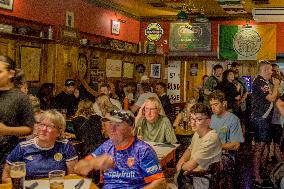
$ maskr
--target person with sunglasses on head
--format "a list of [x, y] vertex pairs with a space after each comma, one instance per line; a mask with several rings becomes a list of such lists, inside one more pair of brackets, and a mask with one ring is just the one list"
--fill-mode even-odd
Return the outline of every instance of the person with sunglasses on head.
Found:
[[149, 144], [137, 139], [136, 137], [133, 137], [132, 132], [134, 128], [134, 116], [130, 111], [120, 110], [114, 110], [101, 119], [106, 125], [106, 127], [109, 138], [108, 140], [96, 149], [88, 156], [78, 162], [75, 167], [75, 172], [82, 175], [88, 175], [89, 172], [93, 170], [103, 170], [104, 185], [102, 189], [121, 188], [138, 189], [142, 188], [146, 189], [160, 189], [165, 188], [165, 181], [163, 173], [156, 154]]
[[145, 102], [139, 110], [139, 111], [135, 119], [136, 121], [134, 134], [136, 135], [139, 129], [140, 130], [142, 131], [142, 139], [146, 141], [164, 143], [169, 143], [173, 144], [177, 142], [175, 132], [170, 121], [165, 115], [161, 115], [160, 113], [162, 106], [158, 98], [154, 97], [151, 97], [147, 99], [146, 98]]
[[5, 164], [3, 173], [2, 178], [4, 182], [10, 182], [10, 173], [11, 165], [16, 162], [26, 162], [26, 179], [30, 179], [47, 178], [50, 171], [57, 170], [64, 170], [68, 174], [74, 173], [74, 166], [78, 159], [78, 157], [74, 148], [70, 142], [66, 139], [63, 139], [63, 137], [66, 125], [65, 120], [62, 114], [55, 110], [47, 110], [40, 115], [39, 121], [35, 125], [35, 130], [34, 135], [35, 135], [32, 139], [20, 142], [8, 156]]
[[19, 142], [19, 136], [23, 136], [28, 135], [32, 133], [34, 123], [33, 110], [32, 106], [27, 95], [23, 93], [15, 87], [15, 84], [23, 81], [23, 72], [16, 68], [16, 63], [12, 59], [7, 56], [0, 56], [0, 113], [0, 173], [1, 175], [3, 166], [6, 157]]
[[[178, 181], [180, 177], [185, 177], [192, 171], [196, 171], [207, 170], [210, 165], [221, 160], [221, 152], [222, 154], [221, 142], [216, 131], [210, 128], [211, 118], [211, 113], [210, 108], [203, 104], [199, 103], [192, 106], [191, 111], [190, 117], [190, 121], [192, 129], [195, 133], [192, 138], [191, 144], [179, 160], [176, 166], [178, 173]], [[207, 189], [209, 186], [209, 181], [204, 178], [193, 177], [193, 188], [198, 189]], [[184, 187], [180, 185], [183, 184], [178, 182], [179, 188]]]

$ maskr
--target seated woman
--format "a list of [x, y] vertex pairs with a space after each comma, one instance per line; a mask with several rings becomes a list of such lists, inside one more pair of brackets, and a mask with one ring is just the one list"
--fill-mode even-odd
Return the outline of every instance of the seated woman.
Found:
[[77, 140], [84, 142], [84, 149], [82, 150], [83, 154], [80, 154], [84, 157], [90, 153], [99, 146], [105, 141], [105, 139], [102, 133], [102, 125], [101, 118], [100, 116], [95, 114], [93, 109], [92, 106], [93, 105], [92, 101], [88, 100], [83, 100], [79, 102], [78, 109], [75, 114], [75, 116], [72, 121], [74, 125], [74, 129], [76, 137]]
[[193, 132], [189, 122], [190, 116], [190, 108], [194, 105], [196, 104], [196, 99], [192, 98], [188, 100], [185, 106], [184, 110], [177, 115], [175, 120], [173, 124], [173, 127], [178, 128], [180, 124], [182, 121], [186, 123], [184, 123], [183, 123], [185, 127], [185, 124], [187, 125], [186, 129], [189, 133], [194, 134], [194, 132]]
[[11, 164], [20, 161], [26, 163], [26, 179], [34, 179], [39, 178], [48, 177], [48, 172], [55, 170], [65, 170], [67, 175], [73, 173], [73, 169], [78, 160], [78, 157], [74, 148], [71, 143], [67, 140], [61, 139], [64, 133], [65, 127], [65, 122], [64, 118], [62, 114], [54, 110], [49, 110], [42, 113], [39, 120], [35, 125], [35, 134], [36, 136], [32, 139], [19, 143], [11, 153], [7, 157], [3, 172], [2, 178], [3, 182], [11, 182], [9, 171], [10, 173]]

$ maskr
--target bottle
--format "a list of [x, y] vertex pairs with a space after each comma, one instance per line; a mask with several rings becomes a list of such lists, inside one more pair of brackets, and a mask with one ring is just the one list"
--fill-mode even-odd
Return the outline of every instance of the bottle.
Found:
[[124, 110], [128, 110], [129, 108], [129, 101], [128, 96], [125, 96], [123, 103], [124, 103]]
[[141, 125], [139, 128], [138, 126], [137, 137], [140, 141], [141, 140], [143, 139], [142, 130]]
[[53, 36], [53, 31], [51, 25], [48, 29], [48, 39], [52, 40]]

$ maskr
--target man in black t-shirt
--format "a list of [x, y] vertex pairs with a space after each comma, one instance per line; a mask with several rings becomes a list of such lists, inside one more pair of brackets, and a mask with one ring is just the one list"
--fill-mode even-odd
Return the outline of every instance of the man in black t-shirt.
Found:
[[270, 87], [269, 81], [272, 75], [272, 67], [270, 63], [265, 61], [259, 62], [259, 74], [254, 81], [252, 85], [252, 102], [251, 119], [254, 126], [254, 130], [255, 148], [254, 157], [253, 161], [254, 167], [253, 171], [255, 179], [255, 186], [262, 186], [263, 181], [260, 175], [260, 170], [259, 172], [261, 162], [265, 162], [267, 158], [268, 154], [265, 154], [265, 148], [268, 148], [271, 141], [270, 130], [270, 119], [272, 112], [273, 107], [273, 103], [276, 99], [278, 94], [278, 90], [280, 82], [278, 79], [272, 77], [273, 88]]
[[79, 94], [75, 96], [76, 85], [74, 80], [72, 79], [67, 79], [65, 82], [65, 87], [63, 91], [57, 95], [55, 100], [56, 102], [56, 108], [60, 110], [66, 109], [67, 110], [66, 115], [69, 116], [69, 117], [74, 115], [75, 113], [80, 99], [79, 98]]

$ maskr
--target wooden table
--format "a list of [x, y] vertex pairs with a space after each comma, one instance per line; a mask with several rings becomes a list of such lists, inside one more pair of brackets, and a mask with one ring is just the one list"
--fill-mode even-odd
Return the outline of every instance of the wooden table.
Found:
[[[75, 174], [71, 174], [66, 176], [65, 175], [65, 179], [79, 179], [84, 178], [80, 176]], [[0, 189], [12, 189], [12, 184], [10, 183], [6, 183], [8, 184], [0, 184]], [[91, 189], [100, 189], [93, 183], [91, 183], [90, 188]]]
[[176, 150], [179, 145], [180, 144], [174, 144], [175, 147], [168, 147], [160, 146], [158, 145], [162, 143], [157, 143], [145, 141], [147, 143], [151, 145], [151, 146], [155, 151], [157, 155], [160, 162], [162, 168], [164, 167], [171, 161], [175, 162], [176, 160]]

